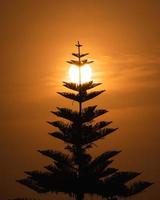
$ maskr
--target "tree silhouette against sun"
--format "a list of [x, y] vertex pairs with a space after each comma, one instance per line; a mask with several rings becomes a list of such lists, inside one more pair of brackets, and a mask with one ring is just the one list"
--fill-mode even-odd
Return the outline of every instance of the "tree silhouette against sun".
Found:
[[20, 183], [30, 188], [39, 193], [45, 193], [49, 192], [58, 193], [64, 193], [78, 200], [84, 200], [85, 194], [96, 195], [108, 200], [117, 200], [121, 197], [128, 197], [138, 193], [149, 187], [152, 183], [146, 181], [130, 182], [130, 181], [141, 174], [137, 172], [124, 172], [110, 166], [113, 161], [113, 157], [120, 153], [120, 151], [114, 150], [106, 151], [94, 159], [89, 153], [89, 149], [93, 147], [95, 142], [109, 135], [118, 129], [107, 127], [113, 122], [109, 121], [105, 121], [95, 122], [95, 118], [96, 118], [108, 112], [104, 109], [98, 109], [96, 104], [87, 107], [83, 107], [83, 103], [94, 98], [104, 92], [104, 90], [96, 91], [91, 90], [102, 83], [95, 83], [91, 81], [85, 83], [81, 82], [81, 68], [84, 66], [93, 62], [83, 58], [89, 54], [87, 53], [81, 53], [81, 44], [78, 42], [76, 46], [79, 52], [71, 54], [78, 59], [67, 61], [72, 65], [77, 66], [79, 70], [79, 83], [69, 82], [63, 82], [63, 86], [73, 91], [74, 92], [57, 92], [62, 96], [71, 100], [78, 102], [79, 107], [77, 111], [68, 108], [58, 107], [56, 111], [51, 112], [58, 117], [66, 120], [49, 122], [47, 123], [59, 129], [49, 134], [53, 137], [62, 140], [65, 144], [65, 148], [68, 152], [68, 154], [54, 150], [38, 150], [41, 154], [52, 159], [53, 161], [50, 165], [46, 166], [44, 171], [26, 171], [27, 177], [17, 181]]

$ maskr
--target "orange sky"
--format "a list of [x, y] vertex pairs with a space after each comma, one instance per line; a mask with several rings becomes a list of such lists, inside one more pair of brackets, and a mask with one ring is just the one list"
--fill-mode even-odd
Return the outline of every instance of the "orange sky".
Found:
[[[160, 200], [159, 188], [160, 166], [159, 154], [160, 138], [159, 132], [160, 106], [160, 37], [159, 21], [160, 17], [160, 0], [136, 0], [132, 1], [124, 0], [87, 0], [83, 1], [61, 0], [6, 0], [2, 0], [0, 4], [1, 22], [1, 66], [0, 70], [1, 82], [1, 119], [0, 152], [1, 160], [0, 175], [1, 179], [0, 186], [0, 197], [4, 200], [18, 196], [28, 196], [37, 197], [36, 193], [18, 184], [15, 180], [24, 176], [23, 171], [35, 169], [40, 169], [50, 161], [37, 153], [37, 149], [54, 148], [62, 149], [63, 145], [50, 137], [47, 133], [51, 128], [44, 122], [50, 119], [56, 119], [48, 112], [58, 106], [68, 106], [75, 109], [76, 104], [66, 100], [55, 93], [67, 89], [61, 87], [61, 82], [67, 79], [69, 65], [65, 61], [71, 58], [71, 53], [76, 50], [74, 44], [79, 39], [84, 45], [83, 50], [90, 53], [89, 58], [95, 61], [92, 67], [94, 79], [103, 82], [99, 89], [104, 88], [107, 92], [88, 104], [96, 104], [111, 111], [104, 117], [114, 121], [113, 126], [121, 128], [116, 133], [103, 140], [93, 152], [97, 154], [105, 150], [118, 149], [124, 150], [115, 160], [112, 166], [117, 166], [122, 170], [135, 170], [144, 172], [141, 178], [156, 182], [150, 189], [132, 198], [134, 200]], [[61, 199], [70, 199], [62, 196]], [[58, 200], [59, 196], [53, 198]]]

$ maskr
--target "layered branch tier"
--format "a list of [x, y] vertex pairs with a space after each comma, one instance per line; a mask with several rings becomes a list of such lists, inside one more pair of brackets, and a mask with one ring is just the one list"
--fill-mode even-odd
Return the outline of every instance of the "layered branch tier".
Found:
[[64, 86], [69, 89], [79, 92], [82, 91], [82, 92], [86, 92], [88, 90], [92, 89], [97, 86], [101, 85], [101, 83], [95, 83], [92, 81], [84, 83], [80, 84], [82, 85], [74, 83], [70, 82], [63, 82], [63, 86]]
[[89, 100], [99, 95], [106, 90], [102, 90], [100, 91], [96, 91], [88, 93], [86, 93], [82, 92], [77, 94], [73, 93], [63, 92], [56, 92], [61, 95], [62, 95], [62, 96], [75, 101], [80, 102], [84, 102]]
[[76, 145], [80, 145], [82, 146], [96, 141], [99, 139], [101, 139], [118, 129], [116, 128], [108, 128], [104, 127], [111, 123], [109, 122], [100, 122], [94, 125], [88, 125], [84, 124], [80, 126], [80, 123], [74, 123], [67, 125], [66, 126], [63, 122], [59, 122], [55, 121], [57, 122], [48, 122], [52, 125], [59, 128], [60, 131], [55, 131], [49, 134], [59, 139], [64, 141], [64, 142]]
[[50, 112], [57, 116], [63, 118], [72, 122], [76, 124], [82, 124], [88, 122], [90, 122], [96, 118], [106, 113], [108, 111], [104, 109], [96, 109], [97, 106], [96, 105], [94, 106], [89, 106], [85, 108], [82, 109], [81, 115], [80, 116], [78, 111], [74, 111], [71, 109], [67, 108], [63, 108], [57, 107], [58, 111], [52, 111]]
[[[81, 179], [77, 178], [76, 172], [67, 170], [60, 170], [56, 168], [54, 168], [53, 172], [42, 172], [38, 171], [24, 172], [29, 176], [25, 179], [19, 180], [20, 183], [40, 193], [51, 192], [61, 192], [72, 195], [73, 196], [77, 194], [77, 193], [88, 194], [95, 194], [107, 199], [108, 199], [113, 196], [118, 197], [126, 197], [134, 195], [142, 191], [151, 185], [153, 184], [145, 181], [141, 181], [130, 184], [127, 184], [129, 180], [133, 179], [139, 175], [139, 173], [135, 172], [116, 172], [112, 175], [108, 176], [110, 177], [103, 180], [104, 179], [94, 179], [94, 176], [81, 177]], [[117, 170], [115, 170], [110, 168], [107, 170], [112, 172]]]

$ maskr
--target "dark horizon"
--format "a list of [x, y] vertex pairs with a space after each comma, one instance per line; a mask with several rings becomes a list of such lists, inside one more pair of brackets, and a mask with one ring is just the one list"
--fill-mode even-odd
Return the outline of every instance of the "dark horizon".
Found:
[[98, 143], [98, 147], [92, 151], [93, 155], [97, 155], [103, 151], [117, 149], [123, 152], [117, 156], [112, 166], [125, 170], [143, 172], [137, 180], [142, 179], [156, 183], [137, 196], [132, 197], [133, 200], [160, 200], [159, 189], [160, 163], [159, 157], [160, 143], [159, 127], [160, 109], [160, 96], [158, 92], [160, 88], [160, 61], [159, 56], [160, 52], [159, 23], [160, 15], [159, 11], [160, 2], [155, 0], [146, 0], [130, 2], [123, 0], [115, 1], [99, 0], [80, 2], [60, 0], [59, 2], [48, 0], [44, 2], [40, 0], [30, 1], [9, 0], [1, 2], [2, 34], [1, 41], [2, 45], [1, 56], [2, 54], [1, 74], [1, 137], [0, 141], [1, 147], [1, 169], [0, 197], [4, 200], [16, 197], [30, 197], [44, 199], [71, 199], [63, 195], [38, 195], [15, 181], [24, 176], [24, 171], [32, 169], [43, 169], [42, 167], [51, 161], [40, 155], [36, 150], [54, 147], [58, 150], [63, 150], [64, 145], [60, 142], [51, 138], [47, 133], [51, 130], [46, 121], [55, 119], [49, 112], [59, 106], [65, 106], [77, 109], [76, 103], [65, 101], [55, 92], [67, 90], [62, 87], [62, 81], [68, 80], [68, 73], [69, 65], [65, 61], [71, 58], [70, 54], [75, 50], [73, 46], [78, 39], [83, 45], [83, 50], [90, 53], [89, 59], [94, 60], [92, 65], [93, 80], [104, 83], [98, 89], [103, 89], [107, 91], [95, 100], [85, 105], [98, 105], [98, 107], [107, 109], [110, 113], [99, 119], [113, 120], [113, 127], [119, 127], [119, 131]]

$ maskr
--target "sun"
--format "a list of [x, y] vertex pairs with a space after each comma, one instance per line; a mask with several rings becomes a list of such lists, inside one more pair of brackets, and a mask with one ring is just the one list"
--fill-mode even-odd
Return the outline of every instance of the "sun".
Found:
[[[87, 64], [81, 67], [81, 72], [80, 70], [81, 74], [81, 83], [83, 83], [91, 81], [92, 75], [92, 70], [89, 64]], [[75, 66], [76, 65], [71, 65], [69, 69], [69, 75], [70, 81], [78, 84], [79, 82], [79, 67]]]

